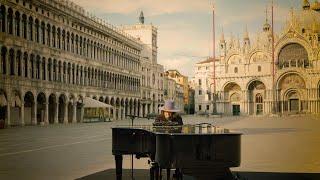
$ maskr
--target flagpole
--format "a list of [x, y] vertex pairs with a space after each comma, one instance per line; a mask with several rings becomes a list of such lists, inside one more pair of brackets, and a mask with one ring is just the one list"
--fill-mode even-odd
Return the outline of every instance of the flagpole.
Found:
[[275, 76], [275, 58], [274, 56], [275, 54], [274, 50], [275, 52], [274, 43], [274, 4], [273, 0], [272, 1], [271, 11], [272, 17], [272, 27], [271, 31], [272, 35], [272, 78], [273, 94], [273, 110], [275, 115], [277, 112], [277, 101], [276, 94], [278, 93], [276, 93]]
[[213, 59], [212, 57], [213, 61], [213, 98], [212, 96], [213, 100], [213, 114], [217, 113], [216, 112], [216, 77], [215, 56], [215, 8], [213, 3], [213, 7], [212, 11], [213, 15], [212, 21], [213, 35], [213, 40], [212, 38], [213, 42], [212, 41], [213, 45]]

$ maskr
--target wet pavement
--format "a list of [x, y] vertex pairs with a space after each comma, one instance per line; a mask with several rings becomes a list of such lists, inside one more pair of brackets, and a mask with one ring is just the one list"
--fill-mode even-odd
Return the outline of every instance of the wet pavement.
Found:
[[[123, 120], [123, 121], [100, 123], [59, 125], [16, 127], [0, 130], [0, 179], [74, 179], [88, 177], [96, 177], [92, 179], [110, 179], [103, 173], [98, 176], [100, 172], [108, 172], [114, 168], [114, 161], [111, 150], [112, 141], [111, 132], [111, 127], [119, 125], [130, 125], [130, 120]], [[314, 116], [266, 117], [234, 117], [214, 118], [187, 116], [183, 118], [185, 124], [190, 124], [206, 122], [211, 123], [238, 131], [243, 133], [242, 139], [241, 166], [231, 170], [239, 172], [248, 177], [261, 173], [273, 175], [277, 174], [282, 175], [286, 173], [316, 173], [320, 172], [320, 116]], [[148, 166], [145, 159], [134, 161], [135, 169], [143, 169], [136, 171], [137, 175], [144, 175]], [[135, 124], [152, 124], [151, 120], [140, 119], [135, 121]], [[130, 168], [130, 157], [124, 158], [124, 168]]]

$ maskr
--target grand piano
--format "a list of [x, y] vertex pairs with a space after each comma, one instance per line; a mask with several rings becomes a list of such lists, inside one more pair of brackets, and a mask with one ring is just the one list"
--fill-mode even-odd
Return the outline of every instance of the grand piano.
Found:
[[161, 179], [161, 175], [162, 169], [167, 169], [167, 179], [169, 179], [171, 169], [175, 169], [175, 175], [176, 179], [182, 179], [182, 174], [192, 176], [199, 180], [218, 179], [232, 179], [230, 167], [236, 167], [240, 166], [241, 141], [241, 133], [231, 132], [227, 129], [216, 127], [210, 124], [203, 123], [203, 124], [175, 126], [156, 125], [123, 127], [116, 127], [112, 128], [112, 152], [115, 158], [116, 166], [116, 180], [122, 180], [122, 155], [134, 155], [138, 158], [149, 158], [151, 163], [150, 174], [150, 180], [157, 179]]

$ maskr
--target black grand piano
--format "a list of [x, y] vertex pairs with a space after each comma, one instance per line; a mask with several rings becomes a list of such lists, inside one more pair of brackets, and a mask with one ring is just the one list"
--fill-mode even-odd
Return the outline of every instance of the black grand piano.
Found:
[[216, 127], [210, 124], [202, 123], [204, 124], [176, 126], [159, 126], [155, 125], [145, 126], [117, 127], [112, 128], [112, 152], [115, 157], [116, 165], [116, 180], [122, 180], [122, 155], [134, 155], [138, 158], [148, 157], [151, 163], [150, 174], [150, 179], [161, 179], [161, 175], [162, 169], [167, 169], [167, 180], [170, 176], [170, 169], [175, 169], [175, 175], [176, 179], [182, 179], [182, 174], [192, 176], [199, 180], [220, 179], [232, 179], [232, 175], [230, 171], [230, 167], [236, 167], [240, 166], [241, 134], [232, 132], [227, 129]]

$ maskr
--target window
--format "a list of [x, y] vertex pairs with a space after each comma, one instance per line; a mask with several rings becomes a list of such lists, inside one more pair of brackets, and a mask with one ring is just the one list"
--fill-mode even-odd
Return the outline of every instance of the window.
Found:
[[210, 108], [210, 106], [208, 105], [206, 105], [206, 110], [209, 110]]
[[258, 66], [258, 72], [261, 72], [261, 66]]
[[238, 73], [238, 68], [236, 66], [234, 69], [234, 73]]
[[201, 79], [198, 80], [199, 85], [202, 85]]
[[202, 90], [199, 90], [199, 95], [202, 95]]
[[199, 111], [201, 111], [201, 105], [197, 106], [199, 107]]
[[256, 103], [263, 103], [263, 99], [261, 94], [260, 93], [256, 95]]

